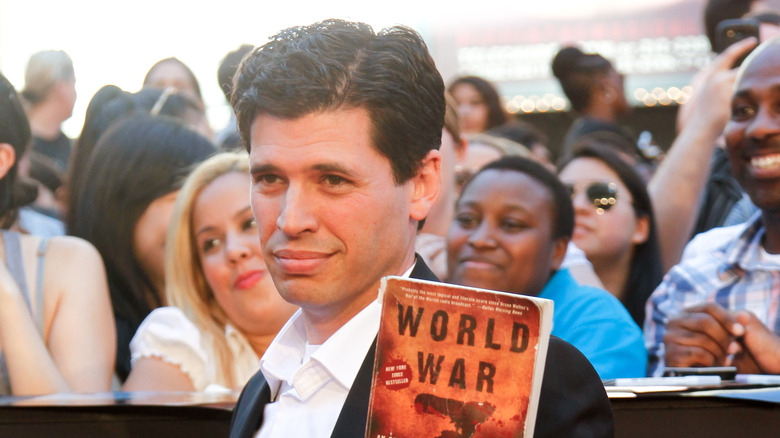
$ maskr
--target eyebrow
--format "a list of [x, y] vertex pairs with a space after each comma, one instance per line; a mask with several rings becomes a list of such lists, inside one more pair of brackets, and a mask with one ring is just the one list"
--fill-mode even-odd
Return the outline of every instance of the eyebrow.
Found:
[[[353, 170], [341, 163], [337, 162], [328, 162], [324, 163], [321, 163], [311, 166], [312, 170], [322, 173], [339, 173], [351, 178], [357, 178], [358, 174]], [[271, 164], [261, 164], [250, 167], [250, 173], [253, 175], [272, 172], [271, 173], [281, 172], [281, 170], [278, 166]]]
[[[749, 98], [753, 93], [751, 88], [742, 88], [744, 89], [739, 89], [734, 93], [734, 97], [745, 98]], [[770, 87], [770, 92], [775, 93], [780, 93], [780, 84], [775, 84]]]
[[255, 175], [255, 174], [271, 172], [276, 172], [280, 170], [277, 166], [270, 164], [261, 164], [259, 165], [252, 165], [250, 169], [250, 174]]
[[317, 171], [323, 173], [339, 173], [351, 178], [355, 178], [359, 176], [351, 169], [345, 166], [341, 163], [335, 162], [329, 163], [323, 163], [314, 165], [312, 168]]

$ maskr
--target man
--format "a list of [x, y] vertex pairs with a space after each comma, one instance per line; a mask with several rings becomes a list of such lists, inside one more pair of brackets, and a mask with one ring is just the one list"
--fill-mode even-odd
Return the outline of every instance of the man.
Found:
[[[268, 268], [282, 297], [301, 307], [269, 347], [260, 364], [261, 371], [246, 386], [235, 408], [230, 436], [239, 437], [351, 437], [364, 436], [380, 308], [377, 296], [380, 279], [387, 275], [402, 275], [431, 280], [437, 279], [414, 252], [415, 233], [434, 203], [440, 188], [440, 145], [444, 114], [444, 84], [420, 36], [407, 28], [392, 28], [375, 35], [368, 25], [331, 20], [305, 27], [286, 29], [246, 57], [239, 69], [232, 98], [243, 143], [249, 148], [252, 179], [251, 199]], [[595, 373], [576, 350], [557, 339], [550, 343], [550, 383], [538, 427], [552, 436], [564, 429], [563, 436], [579, 428], [592, 436], [608, 436], [612, 431], [611, 410]]]
[[735, 365], [740, 373], [780, 373], [780, 316], [779, 312], [780, 232], [780, 121], [778, 109], [780, 105], [780, 39], [774, 38], [758, 47], [739, 72], [731, 105], [731, 117], [724, 131], [730, 162], [736, 179], [761, 212], [744, 225], [715, 229], [699, 236], [691, 245], [698, 247], [686, 251], [697, 253], [672, 269], [648, 302], [648, 315], [645, 326], [645, 338], [650, 356], [649, 374], [660, 375], [665, 366], [712, 366]]
[[48, 50], [36, 53], [30, 57], [25, 72], [25, 85], [21, 95], [27, 100], [29, 118], [34, 140], [32, 151], [51, 158], [56, 165], [58, 171], [62, 173], [66, 171], [72, 147], [71, 142], [61, 131], [62, 123], [71, 117], [76, 98], [74, 67], [71, 58], [63, 51]]

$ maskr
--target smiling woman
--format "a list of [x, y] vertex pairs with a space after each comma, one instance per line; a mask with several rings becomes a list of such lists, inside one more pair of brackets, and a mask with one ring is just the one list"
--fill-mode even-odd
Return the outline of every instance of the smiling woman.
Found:
[[176, 201], [167, 239], [166, 264], [166, 300], [170, 307], [157, 308], [142, 323], [131, 343], [133, 369], [123, 389], [128, 390], [203, 390], [218, 387], [239, 390], [258, 369], [260, 356], [296, 308], [283, 300], [276, 290], [262, 256], [257, 228], [249, 202], [248, 154], [227, 153], [214, 156], [200, 165], [189, 175]]
[[567, 190], [554, 174], [536, 162], [520, 157], [504, 157], [485, 166], [465, 185], [456, 205], [455, 218], [447, 235], [447, 245], [450, 279], [452, 283], [550, 299], [555, 302], [552, 333], [577, 347], [590, 360], [602, 379], [644, 376], [647, 355], [642, 342], [641, 331], [617, 299], [604, 290], [578, 284], [567, 269], [559, 269], [572, 234], [574, 214]]

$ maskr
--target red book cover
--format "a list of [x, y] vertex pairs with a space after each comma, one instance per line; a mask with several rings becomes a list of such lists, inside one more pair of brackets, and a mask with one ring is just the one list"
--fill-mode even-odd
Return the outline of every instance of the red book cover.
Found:
[[366, 438], [442, 437], [532, 437], [546, 354], [552, 323], [553, 301], [531, 297], [400, 277], [385, 277], [381, 289], [383, 306], [377, 346], [366, 434]]

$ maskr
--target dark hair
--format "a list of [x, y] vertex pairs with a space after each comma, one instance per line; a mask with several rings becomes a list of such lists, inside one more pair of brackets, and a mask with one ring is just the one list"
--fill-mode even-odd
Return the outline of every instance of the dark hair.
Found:
[[548, 137], [540, 130], [529, 123], [517, 120], [503, 124], [503, 125], [493, 128], [486, 132], [487, 134], [508, 139], [530, 148], [535, 144], [541, 144], [546, 147], [549, 142]]
[[196, 112], [201, 116], [203, 112], [199, 105], [186, 95], [179, 93], [169, 93], [161, 89], [143, 89], [136, 93], [128, 93], [113, 85], [107, 85], [98, 90], [92, 98], [88, 106], [81, 134], [75, 143], [71, 156], [67, 176], [67, 210], [65, 216], [66, 228], [70, 233], [79, 219], [76, 215], [75, 208], [79, 201], [79, 197], [84, 190], [84, 185], [92, 183], [86, 169], [87, 164], [100, 137], [116, 122], [132, 115], [147, 115], [157, 103], [163, 103], [157, 110], [156, 116], [168, 117], [185, 121], [191, 113]]
[[263, 114], [285, 119], [295, 119], [314, 112], [340, 109], [363, 108], [368, 111], [372, 123], [371, 136], [376, 149], [390, 160], [396, 182], [400, 184], [414, 176], [426, 154], [440, 146], [445, 108], [443, 82], [421, 36], [409, 28], [391, 27], [376, 34], [367, 24], [335, 20], [327, 20], [307, 26], [285, 29], [245, 57], [235, 78], [235, 88], [231, 103], [235, 110], [241, 139], [246, 149], [250, 150], [250, 128], [256, 117]]
[[197, 96], [202, 103], [203, 99], [201, 91], [199, 84], [195, 75], [189, 67], [182, 61], [175, 57], [168, 57], [170, 58], [165, 58], [157, 62], [149, 69], [144, 78], [143, 83], [144, 86], [148, 86], [153, 72], [157, 68], [163, 64], [168, 63], [173, 63], [177, 64], [183, 68], [192, 82]]
[[65, 223], [67, 232], [72, 233], [77, 219], [75, 212], [75, 207], [78, 203], [79, 196], [83, 190], [83, 184], [88, 178], [85, 168], [99, 138], [111, 125], [115, 121], [133, 112], [136, 108], [130, 94], [113, 85], [106, 85], [98, 90], [93, 96], [88, 105], [81, 133], [75, 143], [71, 154], [66, 177], [66, 200]]
[[162, 304], [162, 291], [157, 291], [133, 255], [133, 247], [135, 226], [142, 214], [155, 199], [177, 190], [191, 167], [211, 155], [215, 150], [211, 142], [182, 124], [171, 120], [145, 115], [134, 115], [116, 123], [100, 138], [85, 168], [90, 180], [82, 186], [74, 213], [77, 219], [70, 233], [89, 241], [98, 249], [105, 263], [113, 309], [118, 321], [129, 322], [136, 328], [151, 309]]
[[30, 125], [17, 92], [7, 78], [0, 73], [0, 143], [10, 144], [15, 153], [15, 160], [6, 174], [0, 180], [0, 227], [9, 228], [17, 218], [17, 208], [30, 203], [37, 197], [37, 191], [32, 184], [21, 179], [18, 174], [18, 163], [30, 147], [32, 136]]
[[612, 64], [600, 54], [586, 54], [576, 47], [564, 47], [556, 54], [552, 62], [552, 72], [559, 81], [564, 92], [571, 103], [574, 110], [580, 111], [588, 106], [591, 100], [593, 89], [601, 77], [613, 69]]
[[187, 123], [190, 119], [189, 115], [197, 115], [197, 117], [206, 117], [205, 112], [199, 103], [188, 95], [177, 90], [169, 90], [150, 88], [146, 88], [134, 93], [132, 97], [137, 107], [147, 113], [154, 111], [154, 116], [163, 116], [178, 119]]
[[253, 46], [249, 44], [243, 44], [238, 49], [228, 52], [220, 63], [217, 74], [219, 85], [226, 99], [230, 102], [233, 86], [233, 79], [243, 57], [252, 51]]
[[502, 125], [508, 121], [508, 116], [503, 107], [498, 93], [496, 89], [491, 83], [484, 79], [476, 76], [464, 76], [456, 79], [449, 85], [448, 90], [451, 94], [456, 87], [462, 84], [468, 84], [474, 87], [482, 97], [488, 109], [488, 114], [486, 126], [486, 130]]
[[564, 237], [569, 241], [573, 233], [574, 223], [574, 211], [570, 193], [556, 175], [539, 163], [531, 159], [519, 156], [505, 156], [487, 164], [471, 177], [463, 186], [461, 194], [465, 193], [468, 186], [482, 173], [488, 170], [503, 170], [519, 172], [532, 178], [544, 186], [552, 196], [551, 206], [553, 217], [552, 240]]
[[704, 22], [705, 32], [710, 42], [711, 48], [715, 51], [717, 35], [716, 36], [717, 25], [721, 22], [730, 19], [734, 19], [743, 17], [749, 12], [755, 0], [709, 0], [704, 11]]
[[615, 172], [620, 180], [628, 189], [633, 199], [632, 205], [637, 217], [647, 217], [649, 221], [649, 231], [647, 241], [635, 246], [631, 261], [629, 275], [624, 288], [622, 302], [637, 323], [640, 327], [644, 324], [645, 304], [650, 295], [662, 280], [663, 274], [656, 224], [651, 201], [643, 179], [632, 166], [612, 149], [596, 144], [582, 144], [558, 164], [559, 171], [563, 169], [574, 160], [580, 158], [592, 158], [602, 162]]

